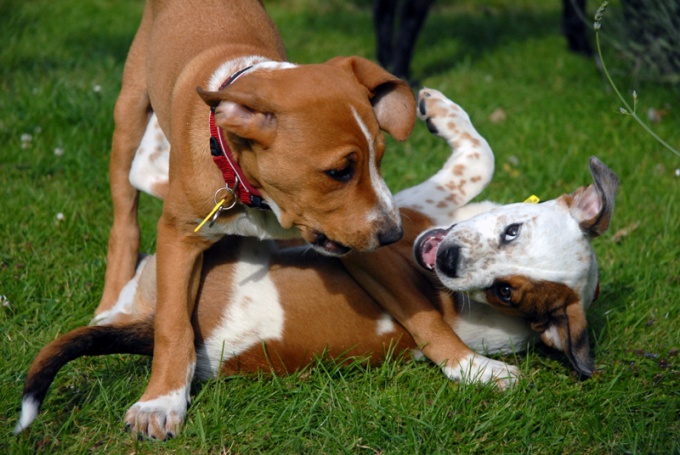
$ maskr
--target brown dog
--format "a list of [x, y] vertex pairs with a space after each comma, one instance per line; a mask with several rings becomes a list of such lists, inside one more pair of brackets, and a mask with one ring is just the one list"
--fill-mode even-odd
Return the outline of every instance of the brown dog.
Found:
[[[588, 377], [595, 367], [589, 350], [585, 310], [597, 293], [598, 269], [589, 239], [603, 233], [610, 224], [618, 181], [614, 173], [595, 158], [590, 162], [593, 184], [541, 204], [520, 203], [501, 206], [489, 203], [466, 204], [484, 188], [493, 174], [493, 155], [485, 140], [476, 132], [463, 110], [434, 90], [421, 91], [420, 114], [434, 132], [448, 140], [454, 153], [439, 173], [419, 185], [396, 195], [402, 211], [405, 234], [401, 241], [376, 252], [355, 257], [351, 276], [340, 260], [321, 256], [305, 247], [281, 249], [275, 243], [231, 236], [206, 252], [197, 304], [192, 319], [198, 356], [196, 369], [198, 378], [260, 370], [291, 371], [305, 366], [317, 356], [369, 356], [372, 362], [380, 362], [388, 350], [416, 349], [433, 361], [449, 378], [466, 382], [489, 382], [503, 389], [515, 382], [520, 372], [516, 367], [486, 357], [481, 353], [517, 352], [539, 336], [544, 342], [564, 352], [578, 372]], [[140, 262], [137, 275], [122, 290], [117, 303], [101, 326], [78, 328], [44, 347], [34, 361], [26, 379], [20, 419], [15, 431], [22, 431], [33, 421], [49, 386], [61, 366], [78, 356], [128, 352], [151, 355], [154, 347], [153, 318], [157, 303], [156, 272], [161, 257], [151, 257]], [[140, 434], [153, 436], [163, 429], [155, 418], [134, 427]], [[170, 395], [164, 400], [184, 400], [184, 396]], [[174, 415], [173, 425], [179, 424], [183, 415]]]
[[[114, 220], [109, 242], [105, 290], [95, 315], [103, 321], [126, 283], [134, 276], [140, 236], [137, 218], [138, 191], [130, 183], [135, 153], [151, 145], [160, 156], [170, 142], [169, 179], [154, 183], [152, 192], [165, 199], [157, 231], [158, 278], [158, 301], [154, 355], [151, 380], [140, 401], [127, 413], [126, 421], [135, 429], [148, 426], [150, 437], [164, 438], [173, 432], [184, 413], [196, 359], [190, 322], [202, 266], [202, 253], [225, 234], [271, 238], [302, 237], [321, 253], [338, 256], [352, 250], [369, 251], [398, 240], [403, 235], [398, 211], [378, 169], [385, 148], [381, 129], [402, 140], [409, 135], [415, 120], [415, 102], [408, 85], [367, 60], [355, 57], [333, 59], [324, 64], [299, 66], [285, 62], [285, 51], [278, 33], [259, 0], [199, 0], [149, 1], [125, 64], [122, 89], [115, 108], [115, 126], [110, 167]], [[210, 223], [197, 230], [197, 225], [208, 215]], [[161, 129], [152, 131], [156, 121]]]

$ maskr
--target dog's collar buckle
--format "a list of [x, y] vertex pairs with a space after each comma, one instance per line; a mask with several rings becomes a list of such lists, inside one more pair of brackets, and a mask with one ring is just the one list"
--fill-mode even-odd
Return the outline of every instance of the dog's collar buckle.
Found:
[[[223, 131], [216, 125], [215, 118], [215, 108], [211, 106], [209, 118], [210, 140], [210, 152], [214, 162], [221, 171], [226, 184], [226, 188], [230, 189], [233, 193], [238, 201], [247, 206], [269, 211], [270, 207], [264, 199], [259, 191], [250, 184], [246, 178], [241, 168], [235, 160], [229, 147], [224, 137]], [[240, 76], [252, 67], [248, 66], [235, 73], [230, 77], [220, 86], [219, 90], [222, 90], [232, 83]]]

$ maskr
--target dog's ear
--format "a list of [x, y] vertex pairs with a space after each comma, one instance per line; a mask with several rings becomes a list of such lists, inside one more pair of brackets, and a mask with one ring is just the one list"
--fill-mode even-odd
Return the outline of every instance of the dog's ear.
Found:
[[543, 342], [547, 345], [555, 348], [565, 353], [568, 358], [575, 369], [583, 376], [590, 377], [594, 370], [594, 360], [590, 352], [590, 348], [587, 331], [587, 323], [583, 306], [580, 301], [569, 304], [564, 307], [562, 312], [558, 311], [553, 314], [547, 324], [547, 328], [540, 335]]
[[207, 92], [198, 87], [197, 91], [205, 103], [214, 108], [215, 112], [215, 122], [220, 128], [241, 138], [254, 141], [266, 145], [272, 141], [276, 133], [277, 120], [275, 115], [268, 111], [268, 106], [256, 95], [247, 92], [235, 90], [224, 90], [216, 92]]
[[405, 140], [410, 134], [414, 126], [416, 117], [416, 107], [414, 94], [406, 82], [391, 74], [375, 63], [367, 59], [355, 56], [350, 57], [335, 57], [325, 63], [343, 68], [354, 73], [357, 81], [368, 89], [371, 104], [381, 129], [385, 131], [401, 142]]
[[619, 179], [617, 175], [596, 157], [590, 157], [590, 168], [594, 183], [587, 187], [581, 187], [570, 195], [562, 196], [569, 207], [571, 215], [577, 220], [584, 233], [591, 237], [596, 237], [606, 232], [609, 227], [613, 212], [615, 199], [619, 184]]

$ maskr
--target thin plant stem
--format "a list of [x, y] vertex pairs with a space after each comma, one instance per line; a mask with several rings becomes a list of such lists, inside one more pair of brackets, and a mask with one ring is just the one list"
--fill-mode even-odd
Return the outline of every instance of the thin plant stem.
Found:
[[621, 108], [621, 113], [625, 115], [631, 115], [645, 131], [649, 134], [661, 144], [680, 158], [680, 153], [673, 147], [655, 133], [636, 113], [637, 103], [637, 95], [635, 91], [633, 94], [634, 105], [632, 109], [621, 93], [608, 72], [601, 49], [599, 31], [601, 27], [601, 22], [604, 17], [604, 13], [609, 2], [605, 1], [601, 5], [596, 12], [594, 26], [597, 51], [600, 59], [601, 67], [606, 78], [612, 88], [619, 99], [626, 108]]

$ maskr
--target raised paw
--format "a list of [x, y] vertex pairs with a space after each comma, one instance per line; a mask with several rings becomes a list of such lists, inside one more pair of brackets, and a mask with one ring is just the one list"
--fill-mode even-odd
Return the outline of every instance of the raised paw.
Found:
[[448, 140], [459, 135], [471, 122], [466, 112], [458, 105], [436, 90], [428, 88], [424, 88], [419, 91], [417, 113], [419, 118], [425, 122], [430, 132]]
[[495, 385], [498, 389], [502, 391], [507, 389], [517, 381], [520, 375], [520, 371], [517, 367], [476, 354], [467, 357], [461, 360], [456, 364], [443, 367], [442, 372], [450, 379], [466, 383], [487, 383]]
[[182, 390], [170, 393], [148, 401], [139, 401], [132, 406], [126, 414], [125, 419], [126, 430], [141, 438], [146, 438], [162, 440], [170, 439], [177, 435], [186, 414], [188, 401], [186, 392]]

